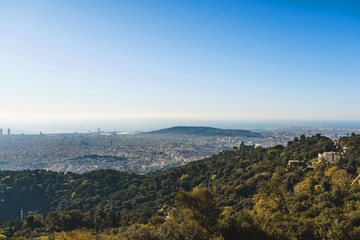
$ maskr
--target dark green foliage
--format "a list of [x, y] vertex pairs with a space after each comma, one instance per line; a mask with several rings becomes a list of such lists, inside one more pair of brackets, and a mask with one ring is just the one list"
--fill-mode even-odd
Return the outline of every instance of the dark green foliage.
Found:
[[353, 174], [359, 174], [358, 170], [360, 166], [360, 135], [354, 135], [350, 137], [344, 137], [340, 139], [339, 140], [339, 146], [340, 150], [342, 150], [346, 148], [346, 153], [342, 158], [340, 161], [339, 165], [343, 168], [347, 170], [349, 172]]
[[198, 223], [203, 227], [211, 232], [214, 232], [219, 217], [221, 212], [220, 208], [217, 205], [217, 197], [213, 192], [206, 188], [202, 188], [192, 192], [186, 192], [181, 189], [176, 196], [175, 203], [177, 208], [173, 211], [172, 215], [175, 220], [182, 221], [194, 220]]

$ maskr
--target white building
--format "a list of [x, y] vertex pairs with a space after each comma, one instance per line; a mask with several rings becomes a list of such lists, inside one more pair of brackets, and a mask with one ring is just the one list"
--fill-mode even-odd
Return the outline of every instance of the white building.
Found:
[[336, 152], [326, 152], [322, 153], [318, 153], [318, 158], [320, 159], [324, 159], [328, 161], [330, 163], [334, 163], [339, 160], [340, 157], [338, 153]]

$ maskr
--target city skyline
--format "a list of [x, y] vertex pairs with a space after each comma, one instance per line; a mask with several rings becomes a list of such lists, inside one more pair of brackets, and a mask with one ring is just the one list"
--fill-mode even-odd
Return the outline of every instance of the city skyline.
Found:
[[151, 121], [153, 129], [174, 125], [203, 125], [208, 122], [216, 126], [229, 122], [326, 121], [360, 121], [360, 112], [356, 111], [360, 97], [357, 92], [360, 85], [359, 77], [360, 49], [360, 4], [353, 1], [283, 1], [258, 0], [254, 1], [195, 1], [120, 1], [76, 1], [1, 1], [0, 6], [0, 29], [2, 33], [0, 40], [0, 76], [2, 87], [0, 98], [1, 125], [3, 129], [35, 129], [50, 128], [75, 129], [79, 127], [96, 129], [100, 127], [110, 129], [117, 126], [119, 130], [150, 128], [146, 124]]

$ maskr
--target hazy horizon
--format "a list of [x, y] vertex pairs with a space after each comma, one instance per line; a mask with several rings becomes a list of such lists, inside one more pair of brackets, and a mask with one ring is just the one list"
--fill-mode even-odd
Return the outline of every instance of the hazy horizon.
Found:
[[28, 134], [39, 134], [41, 131], [43, 134], [58, 133], [72, 133], [76, 132], [80, 133], [97, 132], [99, 127], [101, 131], [110, 132], [114, 131], [121, 132], [125, 132], [148, 131], [155, 130], [177, 126], [202, 126], [226, 129], [240, 129], [255, 130], [276, 129], [294, 127], [307, 127], [330, 128], [360, 129], [360, 121], [332, 121], [294, 120], [270, 120], [224, 121], [202, 120], [181, 120], [169, 119], [133, 120], [117, 120], [97, 122], [92, 121], [76, 122], [63, 122], [32, 125], [26, 124], [0, 124], [0, 129], [3, 128], [3, 134], [7, 135], [7, 129], [10, 128], [12, 134], [19, 134], [23, 133]]

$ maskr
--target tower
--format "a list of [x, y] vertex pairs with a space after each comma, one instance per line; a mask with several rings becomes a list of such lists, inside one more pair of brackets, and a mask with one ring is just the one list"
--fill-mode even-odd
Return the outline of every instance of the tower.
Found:
[[0, 135], [3, 135], [3, 129], [1, 127], [0, 131]]
[[10, 131], [10, 127], [8, 130], [8, 134], [9, 136], [11, 132]]

